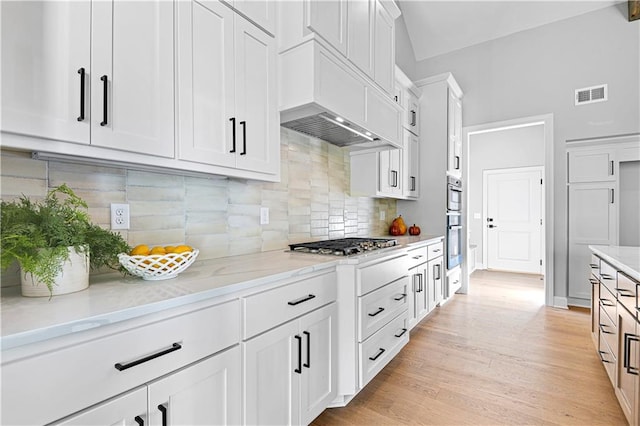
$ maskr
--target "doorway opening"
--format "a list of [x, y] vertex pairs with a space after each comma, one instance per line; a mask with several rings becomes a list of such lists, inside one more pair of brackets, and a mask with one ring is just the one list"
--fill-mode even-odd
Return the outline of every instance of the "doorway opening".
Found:
[[463, 272], [463, 292], [469, 289], [468, 275], [476, 269], [489, 269], [541, 275], [544, 287], [544, 303], [554, 307], [553, 273], [553, 114], [536, 116], [463, 128], [463, 148], [467, 160], [463, 165], [463, 176], [465, 176], [466, 196], [463, 213], [467, 231], [465, 249], [466, 268]]

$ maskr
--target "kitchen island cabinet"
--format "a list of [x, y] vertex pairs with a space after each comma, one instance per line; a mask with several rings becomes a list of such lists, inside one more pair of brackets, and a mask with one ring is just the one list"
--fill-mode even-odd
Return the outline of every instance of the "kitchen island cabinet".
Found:
[[640, 326], [638, 314], [640, 307], [638, 300], [638, 289], [640, 285], [640, 247], [604, 246], [588, 246], [592, 253], [590, 264], [590, 283], [594, 288], [593, 294], [599, 297], [599, 310], [592, 302], [592, 331], [595, 335], [594, 340], [597, 350], [613, 386], [620, 405], [630, 425], [640, 425]]

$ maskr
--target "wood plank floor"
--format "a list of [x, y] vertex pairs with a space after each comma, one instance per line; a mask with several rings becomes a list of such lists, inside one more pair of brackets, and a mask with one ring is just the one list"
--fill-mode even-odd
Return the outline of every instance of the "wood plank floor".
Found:
[[471, 425], [627, 425], [605, 371], [600, 362], [591, 339], [589, 311], [585, 309], [564, 310], [544, 307], [543, 283], [538, 276], [498, 272], [477, 271], [472, 275], [471, 288], [469, 295], [457, 295], [449, 302], [435, 311], [412, 330], [409, 343], [393, 361], [356, 396], [347, 407], [328, 409], [314, 421], [314, 425], [386, 424]]

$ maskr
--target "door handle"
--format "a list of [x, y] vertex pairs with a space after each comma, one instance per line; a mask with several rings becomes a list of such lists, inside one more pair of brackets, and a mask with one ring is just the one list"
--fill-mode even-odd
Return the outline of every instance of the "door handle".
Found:
[[461, 169], [460, 168], [460, 156], [455, 156], [455, 167], [453, 167], [457, 170]]
[[107, 75], [103, 75], [100, 79], [103, 83], [103, 120], [100, 124], [100, 126], [106, 126], [108, 123], [108, 79]]
[[243, 132], [243, 151], [239, 154], [242, 155], [246, 155], [247, 151], [246, 150], [246, 121], [240, 121], [240, 125], [242, 126]]
[[295, 372], [299, 374], [302, 374], [302, 340], [301, 336], [297, 335], [293, 336], [298, 342], [298, 368], [294, 369], [294, 373]]
[[171, 347], [167, 349], [161, 351], [147, 356], [131, 362], [126, 364], [117, 363], [113, 366], [119, 371], [122, 371], [136, 366], [154, 359], [170, 353], [178, 350], [182, 348], [182, 345], [178, 343], [173, 343]]
[[411, 189], [411, 191], [415, 191], [416, 189], [416, 178], [413, 176], [410, 177], [412, 182]]
[[391, 170], [392, 178], [392, 182], [391, 187], [392, 187], [396, 188], [398, 185], [398, 172], [394, 170]]
[[612, 188], [608, 191], [610, 191], [610, 203], [613, 204], [614, 204], [614, 189]]
[[310, 368], [310, 332], [306, 331], [303, 331], [303, 334], [306, 335], [307, 339], [307, 358], [306, 363], [303, 364], [304, 367], [309, 368]]
[[497, 228], [497, 225], [489, 224], [487, 227], [491, 229], [493, 228]]
[[157, 406], [158, 410], [161, 412], [162, 416], [162, 426], [167, 426], [167, 407], [163, 404], [161, 404]]
[[78, 74], [80, 74], [80, 114], [78, 118], [77, 117], [77, 121], [83, 121], [85, 118], [85, 68], [83, 67], [78, 70]]
[[236, 119], [237, 118], [233, 117], [228, 120], [232, 122], [232, 149], [228, 152], [232, 153], [235, 153], [236, 151]]

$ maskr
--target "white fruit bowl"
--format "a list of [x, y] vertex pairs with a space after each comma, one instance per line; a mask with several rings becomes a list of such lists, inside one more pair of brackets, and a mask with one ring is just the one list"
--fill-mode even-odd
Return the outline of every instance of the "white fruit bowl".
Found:
[[133, 275], [138, 276], [146, 280], [162, 280], [174, 278], [181, 272], [188, 268], [195, 260], [199, 253], [199, 250], [195, 249], [193, 251], [178, 253], [172, 253], [161, 255], [130, 255], [123, 253], [118, 255], [118, 259], [121, 265], [129, 272]]

